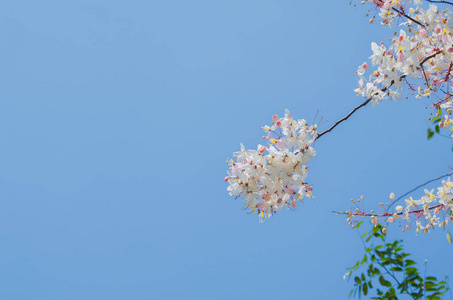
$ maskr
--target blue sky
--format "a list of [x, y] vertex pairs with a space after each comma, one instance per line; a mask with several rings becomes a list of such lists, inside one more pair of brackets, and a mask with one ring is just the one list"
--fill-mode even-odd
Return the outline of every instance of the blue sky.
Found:
[[[450, 171], [451, 140], [439, 137], [426, 141], [428, 101], [411, 98], [401, 103], [389, 101], [374, 108], [368, 106], [315, 144], [318, 154], [310, 165], [308, 180], [314, 187], [315, 199], [298, 206], [297, 211], [278, 214], [264, 223], [240, 210], [244, 202], [229, 197], [224, 180], [226, 169], [225, 161], [242, 144], [253, 149], [261, 140], [260, 125], [269, 124], [273, 114], [282, 115], [286, 107], [297, 117], [311, 121], [318, 111], [330, 125], [363, 100], [353, 95], [357, 82], [353, 72], [370, 54], [370, 42], [383, 40], [389, 33], [376, 24], [368, 25], [365, 8], [352, 6], [346, 1], [275, 1], [267, 0], [83, 1], [5, 1], [0, 4], [0, 32], [3, 42], [0, 51], [0, 263], [0, 299], [346, 299], [352, 284], [342, 279], [346, 270], [364, 251], [357, 233], [349, 228], [344, 217], [333, 215], [330, 210], [348, 210], [352, 199], [364, 194], [366, 207], [372, 209], [378, 201], [386, 201], [390, 192], [400, 195], [427, 180]], [[425, 237], [401, 232], [394, 225], [389, 238], [404, 239], [405, 247], [421, 263], [428, 257], [428, 273], [441, 277], [452, 270], [451, 247], [440, 229]]]

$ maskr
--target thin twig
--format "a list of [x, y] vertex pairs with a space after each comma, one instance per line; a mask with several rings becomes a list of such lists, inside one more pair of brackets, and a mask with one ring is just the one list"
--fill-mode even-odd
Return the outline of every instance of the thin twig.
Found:
[[427, 2], [434, 3], [441, 3], [453, 5], [453, 3], [448, 1], [440, 0], [435, 1], [437, 0], [427, 0]]
[[427, 27], [418, 21], [409, 16], [405, 13], [399, 10], [394, 7], [392, 7], [392, 11], [393, 10], [398, 13], [398, 14], [403, 16], [415, 23], [423, 27]]
[[[387, 212], [380, 214], [369, 213], [348, 211], [344, 212], [332, 211], [334, 213], [339, 214], [343, 214], [353, 216], [365, 216], [384, 217], [397, 215], [401, 215], [405, 214], [404, 212], [396, 213], [391, 213]], [[407, 212], [410, 214], [416, 214], [422, 212], [424, 212], [424, 209], [419, 209], [411, 211]], [[437, 204], [437, 205], [430, 207], [428, 207], [428, 210], [436, 209], [436, 208], [445, 206], [442, 204]]]
[[348, 115], [341, 119], [336, 122], [333, 126], [319, 134], [316, 138], [317, 141], [321, 136], [331, 131], [338, 125], [342, 122], [346, 120], [359, 109], [362, 107], [366, 106], [372, 99], [372, 97], [370, 97], [364, 102], [358, 106], [353, 109]]
[[389, 205], [389, 209], [391, 207], [397, 202], [406, 196], [420, 188], [432, 182], [436, 181], [445, 177], [453, 175], [453, 172], [449, 173], [448, 173], [435, 178], [427, 181], [426, 182], [421, 184], [407, 192], [396, 199]]
[[427, 77], [425, 71], [423, 64], [429, 60], [429, 59], [433, 58], [442, 52], [440, 50], [430, 55], [425, 58], [420, 62], [420, 66], [421, 66], [424, 77], [428, 88], [431, 90], [431, 86], [430, 85]]
[[[346, 120], [352, 115], [359, 109], [362, 107], [366, 106], [373, 98], [374, 97], [370, 97], [364, 102], [356, 107], [347, 115], [343, 118], [339, 120], [332, 126], [328, 129], [319, 134], [316, 138], [317, 141], [321, 136], [331, 131], [337, 126], [341, 123]], [[382, 92], [386, 92], [394, 83], [394, 80], [392, 80], [390, 85], [388, 87], [381, 89]], [[399, 76], [400, 80], [406, 77], [406, 75]]]

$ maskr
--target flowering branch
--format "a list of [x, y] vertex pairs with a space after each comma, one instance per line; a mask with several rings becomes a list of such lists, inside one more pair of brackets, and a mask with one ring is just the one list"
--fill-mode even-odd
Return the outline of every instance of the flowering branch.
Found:
[[[345, 121], [358, 110], [363, 107], [367, 105], [373, 98], [374, 97], [370, 97], [364, 102], [356, 107], [347, 115], [343, 118], [339, 120], [332, 126], [328, 129], [324, 131], [319, 134], [318, 135], [316, 139], [317, 140], [322, 136], [327, 133], [331, 131], [337, 126], [344, 121]], [[394, 83], [394, 81], [392, 81], [389, 87], [388, 87], [381, 89], [382, 92], [386, 92]], [[406, 77], [406, 75], [403, 75], [399, 77], [402, 79]]]
[[[427, 10], [423, 9], [421, 0], [366, 0], [380, 10], [381, 24], [391, 27], [396, 21], [407, 28], [407, 32], [402, 29], [394, 33], [394, 37], [388, 39], [390, 43], [383, 42], [371, 44], [372, 55], [370, 60], [374, 70], [365, 62], [359, 66], [356, 72], [359, 77], [358, 86], [355, 90], [357, 95], [361, 95], [364, 99], [345, 116], [337, 121], [329, 128], [318, 134], [319, 124], [309, 124], [303, 119], [294, 119], [287, 110], [282, 118], [274, 114], [272, 125], [262, 127], [266, 134], [263, 138], [268, 143], [252, 149], [247, 149], [241, 145], [241, 150], [232, 154], [234, 158], [227, 161], [229, 166], [225, 180], [229, 185], [227, 189], [231, 196], [241, 197], [246, 201], [245, 207], [258, 214], [262, 220], [285, 208], [292, 209], [305, 198], [312, 198], [312, 188], [306, 181], [309, 161], [317, 154], [313, 147], [315, 141], [348, 119], [361, 108], [369, 104], [375, 106], [385, 99], [402, 100], [403, 87], [407, 86], [418, 99], [432, 96], [441, 99], [432, 105], [438, 113], [429, 121], [436, 126], [435, 130], [438, 134], [442, 127], [453, 133], [453, 120], [449, 119], [453, 112], [453, 99], [450, 95], [450, 90], [453, 86], [453, 13], [449, 10], [439, 11], [436, 5], [431, 4]], [[405, 219], [409, 221], [409, 214], [426, 220], [423, 227], [417, 220], [417, 227], [426, 231], [436, 225], [444, 227], [449, 220], [453, 221], [453, 183], [449, 180], [439, 187], [437, 194], [426, 190], [424, 195], [420, 200], [406, 199]], [[386, 205], [384, 213], [376, 214], [372, 211], [368, 214], [360, 210], [343, 212], [352, 216], [370, 216], [374, 225], [377, 217], [388, 217], [387, 222], [401, 214], [404, 208], [400, 206], [395, 207], [397, 214], [388, 212], [394, 203], [413, 191], [437, 178], [419, 186], [399, 198], [390, 205]], [[407, 82], [409, 78], [421, 80], [414, 83]], [[427, 1], [434, 3], [453, 3], [445, 1]], [[441, 91], [444, 92], [442, 100], [436, 93]], [[428, 139], [435, 133], [428, 130]], [[438, 219], [442, 214], [443, 220]], [[393, 192], [390, 198], [394, 199]], [[434, 208], [434, 213], [429, 212]]]
[[[405, 200], [406, 208], [398, 205], [395, 209], [396, 212], [389, 212], [390, 205], [387, 202], [384, 212], [376, 213], [372, 210], [368, 213], [362, 210], [357, 207], [344, 212], [332, 211], [337, 214], [343, 214], [348, 216], [347, 222], [355, 229], [358, 217], [370, 217], [373, 224], [378, 224], [378, 218], [387, 218], [386, 223], [391, 223], [398, 219], [400, 215], [404, 215], [403, 219], [408, 222], [411, 220], [411, 216], [415, 216], [415, 222], [417, 227], [416, 232], [419, 233], [421, 229], [425, 233], [437, 226], [445, 228], [450, 221], [453, 221], [453, 183], [448, 177], [447, 181], [443, 180], [441, 186], [437, 188], [437, 193], [432, 189], [431, 191], [424, 189], [424, 195], [419, 200], [415, 200], [411, 197]], [[453, 175], [452, 172], [428, 181], [418, 186], [400, 197], [392, 203], [393, 204], [411, 192], [431, 182], [446, 176]], [[403, 231], [412, 228], [408, 223]], [[394, 200], [394, 194], [390, 193], [390, 199]], [[383, 207], [385, 203], [379, 203], [379, 206]], [[363, 197], [356, 202], [363, 201]], [[353, 204], [357, 201], [352, 199]]]
[[415, 23], [423, 27], [427, 27], [418, 21], [414, 19], [402, 11], [399, 10], [394, 7], [392, 7], [392, 10], [398, 13], [398, 14], [403, 16]]
[[423, 74], [428, 88], [431, 89], [432, 89], [429, 83], [428, 79], [426, 75], [424, 66], [422, 65], [430, 59], [433, 58], [442, 52], [440, 50], [428, 56], [420, 62], [420, 66], [422, 69]]
[[[332, 211], [333, 213], [340, 214], [345, 214], [349, 216], [359, 216], [380, 217], [388, 217], [398, 215], [403, 215], [407, 213], [401, 211], [401, 212], [394, 213], [386, 212], [378, 214], [376, 213], [366, 213], [361, 211], [357, 209], [356, 211], [348, 211], [344, 212]], [[413, 211], [408, 211], [407, 214], [417, 214], [422, 213], [426, 210], [423, 207], [422, 209], [412, 210]], [[437, 205], [430, 207], [426, 209], [430, 210], [438, 208], [442, 208], [445, 206], [442, 204], [437, 204]]]
[[452, 172], [440, 176], [430, 180], [422, 184], [421, 184], [407, 192], [396, 199], [388, 206], [389, 208], [391, 207], [397, 202], [406, 196], [420, 188], [432, 182], [436, 181], [445, 177], [453, 175], [453, 172]]

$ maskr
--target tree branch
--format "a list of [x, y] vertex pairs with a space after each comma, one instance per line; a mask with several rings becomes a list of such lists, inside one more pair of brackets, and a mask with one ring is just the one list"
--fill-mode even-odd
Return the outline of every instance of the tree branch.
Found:
[[[344, 212], [332, 211], [333, 213], [340, 214], [344, 214], [352, 216], [361, 216], [388, 217], [393, 216], [396, 214], [395, 213], [383, 212], [385, 213], [379, 214], [370, 213], [366, 213], [359, 211], [358, 212], [348, 211]], [[410, 214], [415, 214], [419, 213], [424, 212], [424, 211], [423, 207], [422, 209], [413, 210], [408, 212]], [[436, 209], [436, 208], [445, 206], [442, 204], [437, 204], [437, 205], [430, 207], [428, 207], [428, 210]], [[403, 215], [404, 213], [405, 212], [396, 213], [397, 216], [398, 215]]]
[[442, 52], [440, 50], [426, 57], [420, 62], [420, 66], [421, 66], [424, 77], [428, 88], [431, 89], [431, 87], [430, 85], [427, 77], [425, 71], [423, 64], [429, 60], [429, 59], [433, 58]]
[[453, 172], [449, 173], [448, 173], [435, 178], [427, 181], [426, 182], [419, 185], [402, 195], [393, 201], [389, 206], [389, 208], [391, 207], [397, 202], [406, 196], [420, 188], [432, 182], [436, 181], [445, 177], [453, 175]]
[[446, 1], [442, 0], [436, 0], [438, 1], [434, 0], [427, 0], [427, 2], [434, 3], [441, 3], [453, 5], [453, 2]]
[[338, 125], [342, 122], [346, 120], [359, 109], [362, 107], [366, 106], [372, 99], [372, 97], [370, 97], [364, 102], [353, 109], [348, 115], [343, 118], [339, 120], [332, 126], [328, 129], [319, 134], [316, 138], [317, 141], [321, 136], [331, 131]]
[[[347, 115], [343, 118], [339, 120], [332, 126], [328, 129], [322, 132], [317, 136], [316, 140], [317, 140], [322, 136], [327, 133], [331, 131], [337, 126], [344, 121], [345, 121], [359, 109], [365, 106], [372, 100], [372, 96], [364, 102], [356, 107]], [[424, 58], [420, 63], [424, 77], [426, 81], [427, 86], [431, 89], [423, 65], [425, 63], [430, 59], [433, 58], [439, 54], [443, 52], [439, 50], [439, 51], [436, 52]], [[380, 90], [384, 92], [388, 90], [394, 83], [394, 81], [390, 82], [392, 83], [387, 87]], [[402, 75], [398, 78], [402, 79], [406, 77], [406, 75]]]
[[[344, 121], [345, 121], [359, 109], [362, 107], [366, 106], [373, 98], [374, 97], [370, 97], [364, 102], [356, 107], [347, 115], [343, 118], [339, 120], [332, 126], [328, 129], [319, 134], [316, 138], [317, 141], [321, 136], [331, 131], [337, 126]], [[386, 92], [394, 83], [393, 79], [388, 87], [384, 88], [381, 89], [382, 92]], [[403, 75], [398, 78], [402, 79], [406, 77], [406, 75]]]
[[[415, 23], [421, 26], [426, 28], [427, 27], [418, 21], [409, 16], [405, 13], [402, 11], [401, 11], [394, 7], [392, 7], [392, 10], [398, 13], [398, 14], [403, 16]], [[384, 3], [384, 1], [382, 0], [378, 0], [382, 3]]]
[[415, 23], [423, 27], [427, 27], [418, 21], [409, 16], [405, 13], [404, 12], [399, 10], [394, 7], [392, 7], [392, 10], [398, 13], [398, 14], [403, 16]]

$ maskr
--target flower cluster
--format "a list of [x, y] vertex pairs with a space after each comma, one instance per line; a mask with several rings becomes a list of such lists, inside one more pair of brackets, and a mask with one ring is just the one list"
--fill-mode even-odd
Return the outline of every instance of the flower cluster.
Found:
[[[446, 227], [450, 221], [453, 221], [453, 183], [450, 179], [442, 181], [442, 185], [437, 188], [437, 193], [434, 193], [434, 189], [430, 190], [424, 189], [424, 195], [419, 200], [415, 200], [411, 197], [405, 200], [406, 207], [400, 206], [396, 206], [393, 212], [388, 210], [389, 204], [379, 203], [379, 206], [384, 207], [384, 213], [374, 213], [374, 211], [367, 213], [358, 208], [358, 207], [347, 212], [348, 216], [347, 220], [351, 226], [355, 227], [361, 217], [368, 216], [371, 218], [371, 222], [376, 225], [382, 221], [386, 223], [392, 223], [399, 219], [401, 227], [403, 224], [403, 231], [409, 230], [415, 221], [416, 233], [426, 233], [437, 226], [440, 227]], [[392, 192], [389, 199], [394, 200], [394, 195]], [[360, 200], [351, 200], [355, 203], [360, 202]]]
[[233, 153], [233, 159], [226, 161], [230, 166], [224, 181], [229, 182], [228, 190], [231, 196], [243, 198], [246, 202], [245, 206], [259, 215], [261, 222], [283, 208], [296, 208], [297, 202], [306, 197], [312, 197], [312, 187], [305, 182], [308, 168], [307, 164], [316, 154], [312, 146], [317, 136], [317, 126], [308, 124], [305, 120], [294, 120], [287, 109], [283, 118], [273, 115], [272, 126], [265, 126], [261, 128], [268, 134], [262, 138], [268, 141], [268, 145], [258, 145], [257, 150], [246, 150], [241, 143], [241, 151]]
[[359, 87], [355, 89], [356, 93], [370, 100], [372, 105], [376, 105], [384, 99], [391, 98], [398, 101], [402, 100], [402, 92], [403, 86], [407, 86], [409, 90], [419, 98], [430, 97], [436, 99], [433, 106], [446, 110], [447, 117], [442, 117], [441, 124], [452, 132], [453, 126], [448, 117], [451, 113], [453, 104], [450, 91], [453, 87], [452, 77], [453, 73], [453, 17], [451, 11], [447, 9], [442, 11], [435, 5], [431, 4], [427, 10], [420, 7], [423, 3], [419, 0], [368, 0], [379, 12], [383, 25], [390, 26], [397, 20], [404, 20], [400, 25], [406, 27], [406, 31], [402, 29], [398, 32], [394, 32], [394, 37], [388, 39], [388, 43], [382, 42], [380, 44], [372, 43], [371, 47], [373, 54], [370, 58], [373, 69], [366, 62], [359, 66], [357, 72], [359, 79]]
[[[442, 227], [446, 227], [452, 219], [453, 207], [453, 183], [450, 178], [446, 181], [442, 181], [442, 185], [437, 188], [437, 193], [434, 194], [434, 189], [430, 190], [424, 190], [425, 194], [418, 201], [411, 198], [406, 200], [406, 207], [404, 211], [404, 219], [408, 221], [415, 220], [417, 233], [421, 231], [423, 232], [427, 232], [436, 226]], [[398, 206], [396, 210], [402, 210], [402, 206]]]

